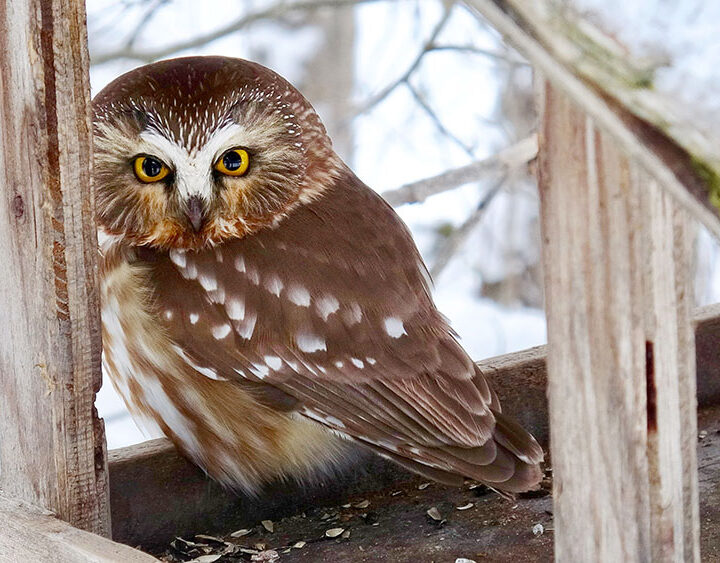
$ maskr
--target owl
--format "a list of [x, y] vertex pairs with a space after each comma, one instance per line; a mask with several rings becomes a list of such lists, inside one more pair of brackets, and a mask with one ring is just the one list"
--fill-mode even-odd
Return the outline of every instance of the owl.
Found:
[[266, 67], [244, 60], [220, 57], [190, 57], [159, 62], [124, 73], [94, 98], [94, 187], [101, 245], [101, 289], [104, 371], [139, 423], [160, 428], [184, 455], [224, 486], [256, 493], [268, 481], [287, 478], [311, 479], [330, 474], [350, 456], [352, 441], [427, 478], [457, 486], [470, 477], [500, 491], [523, 491], [538, 485], [543, 452], [532, 436], [502, 412], [497, 397], [432, 301], [428, 274], [406, 226], [383, 199], [361, 182], [333, 151], [331, 141], [312, 106], [292, 85]]

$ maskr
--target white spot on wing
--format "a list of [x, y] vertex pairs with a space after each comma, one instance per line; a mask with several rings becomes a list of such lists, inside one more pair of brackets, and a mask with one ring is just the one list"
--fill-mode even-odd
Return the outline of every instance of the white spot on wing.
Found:
[[325, 416], [325, 421], [329, 424], [333, 426], [336, 426], [340, 428], [345, 428], [345, 424], [342, 421], [335, 417], [331, 416], [327, 416], [326, 418]]
[[242, 323], [240, 323], [237, 329], [239, 335], [243, 338], [248, 340], [252, 337], [257, 319], [256, 315], [251, 313], [251, 314], [246, 315]]
[[360, 369], [364, 368], [364, 363], [362, 360], [353, 357], [352, 359], [351, 357], [351, 363]]
[[407, 334], [405, 330], [404, 325], [402, 320], [396, 317], [389, 317], [384, 320], [384, 325], [386, 333], [393, 338], [399, 338], [402, 336]]
[[316, 305], [319, 316], [320, 315], [325, 322], [329, 316], [334, 313], [339, 309], [339, 301], [335, 297], [330, 295], [327, 295], [316, 299]]
[[260, 281], [260, 277], [258, 272], [256, 268], [252, 267], [248, 267], [246, 273], [248, 281], [254, 285], [259, 285]]
[[358, 303], [354, 302], [348, 305], [348, 309], [344, 312], [344, 318], [346, 322], [350, 325], [356, 324], [361, 322], [362, 318], [362, 311]]
[[169, 250], [169, 256], [172, 262], [181, 268], [185, 268], [187, 263], [187, 259], [185, 251], [179, 250]]
[[199, 314], [195, 313], [190, 313], [189, 316], [189, 320], [192, 325], [194, 325], [198, 322], [199, 318]]
[[229, 323], [224, 323], [224, 324], [213, 327], [212, 330], [213, 337], [218, 340], [223, 339], [229, 335], [231, 331], [231, 327]]
[[264, 356], [264, 360], [267, 365], [272, 369], [276, 371], [281, 368], [283, 363], [281, 358], [276, 356], [271, 356], [267, 355], [269, 356]]
[[289, 288], [287, 292], [287, 297], [290, 301], [299, 306], [309, 307], [311, 299], [309, 293], [307, 289], [301, 286], [296, 285]]
[[238, 255], [235, 259], [234, 264], [235, 268], [238, 272], [242, 273], [246, 271], [246, 268], [244, 259], [242, 255]]
[[173, 311], [169, 309], [166, 309], [163, 314], [165, 319], [169, 321], [172, 320], [173, 316]]
[[213, 273], [201, 273], [198, 278], [198, 280], [202, 287], [207, 291], [213, 291], [217, 289], [217, 281]]
[[371, 366], [376, 364], [377, 362], [375, 358], [370, 357], [366, 357], [365, 360]]
[[335, 364], [335, 366], [339, 369], [343, 368], [344, 364], [342, 361], [336, 361]]
[[258, 378], [263, 379], [269, 375], [269, 368], [266, 364], [261, 364], [253, 363], [251, 368], [253, 372]]
[[326, 350], [326, 343], [324, 339], [313, 334], [307, 333], [299, 333], [296, 338], [296, 342], [299, 349], [304, 352], [309, 353]]
[[272, 294], [279, 297], [284, 285], [282, 281], [275, 275], [271, 275], [267, 280], [265, 284], [266, 289]]
[[228, 315], [230, 319], [235, 320], [243, 320], [245, 313], [245, 305], [243, 300], [236, 297], [231, 297], [227, 302], [225, 306]]

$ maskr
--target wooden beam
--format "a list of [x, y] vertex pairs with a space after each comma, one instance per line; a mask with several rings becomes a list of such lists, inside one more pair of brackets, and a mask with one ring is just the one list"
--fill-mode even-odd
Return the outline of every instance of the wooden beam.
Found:
[[83, 0], [0, 0], [0, 265], [0, 308], [4, 331], [0, 343], [0, 491], [49, 510], [75, 526], [104, 535], [110, 532], [104, 431], [93, 406], [95, 392], [99, 389], [101, 348], [97, 285], [97, 244], [94, 223], [94, 199], [90, 187], [91, 128], [85, 12]]
[[11, 563], [19, 562], [66, 563], [145, 563], [158, 562], [156, 558], [121, 544], [116, 543], [95, 534], [78, 529], [54, 517], [51, 513], [41, 511], [26, 504], [0, 496], [0, 521], [4, 523], [0, 539], [0, 561]]
[[592, 120], [558, 89], [546, 86], [540, 139], [539, 176], [548, 331], [548, 388], [554, 484], [555, 558], [562, 562], [601, 561], [699, 561], [699, 524], [696, 449], [696, 414], [694, 342], [690, 313], [692, 294], [689, 280], [691, 249], [685, 226], [686, 217], [652, 178], [631, 162], [613, 139], [598, 132]]
[[627, 52], [561, 3], [549, 0], [463, 0], [469, 7], [485, 19], [550, 81], [573, 100], [607, 134], [621, 147], [627, 156], [640, 165], [666, 190], [716, 237], [720, 240], [720, 137], [710, 138], [687, 124], [670, 100], [663, 98], [654, 87], [648, 70], [630, 62]]

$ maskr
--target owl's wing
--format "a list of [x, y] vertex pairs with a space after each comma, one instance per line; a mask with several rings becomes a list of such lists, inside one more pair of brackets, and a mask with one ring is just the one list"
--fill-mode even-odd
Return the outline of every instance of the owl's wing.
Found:
[[339, 433], [351, 437], [412, 470], [441, 481], [457, 483], [461, 476], [471, 477], [507, 491], [527, 490], [539, 481], [542, 450], [528, 433], [500, 412], [500, 405], [485, 379], [459, 344], [444, 318], [436, 310], [429, 295], [426, 270], [405, 227], [385, 201], [351, 178], [321, 199], [293, 211], [276, 229], [201, 252], [174, 252], [155, 256], [150, 269], [158, 314], [171, 338], [182, 348], [189, 361], [224, 378], [255, 382], [259, 400], [273, 404], [279, 389], [297, 412]]

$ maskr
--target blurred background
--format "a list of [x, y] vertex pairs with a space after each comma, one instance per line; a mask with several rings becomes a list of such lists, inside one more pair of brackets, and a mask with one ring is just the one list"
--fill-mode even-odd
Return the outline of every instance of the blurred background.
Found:
[[[366, 184], [387, 197], [410, 228], [435, 281], [434, 297], [440, 310], [449, 317], [467, 350], [476, 360], [545, 343], [537, 190], [534, 173], [536, 115], [533, 104], [533, 75], [531, 67], [486, 24], [460, 2], [442, 0], [87, 0], [88, 24], [93, 96], [115, 77], [135, 67], [164, 58], [202, 54], [226, 55], [258, 61], [286, 77], [312, 102], [328, 129], [336, 150]], [[151, 437], [137, 429], [107, 380], [98, 397], [99, 414], [105, 418], [109, 448], [125, 446]], [[705, 231], [698, 228], [696, 246], [696, 300], [699, 305], [720, 301], [720, 272], [717, 248]]]

